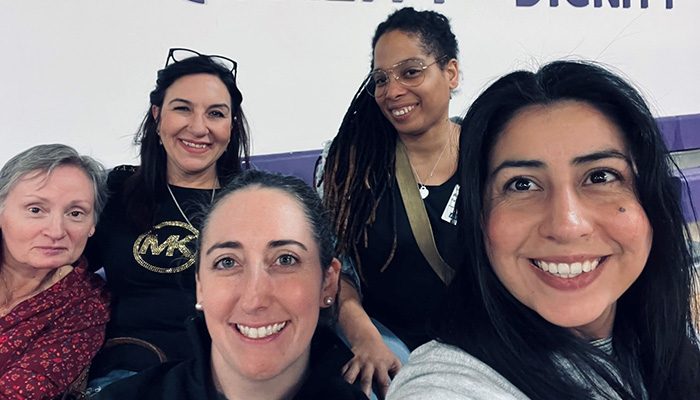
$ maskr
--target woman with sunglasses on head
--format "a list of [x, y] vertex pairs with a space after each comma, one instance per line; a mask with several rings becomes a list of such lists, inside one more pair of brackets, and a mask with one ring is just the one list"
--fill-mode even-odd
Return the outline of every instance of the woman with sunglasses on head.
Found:
[[211, 202], [217, 189], [228, 182], [241, 171], [248, 156], [249, 143], [246, 124], [241, 108], [242, 96], [236, 84], [236, 63], [226, 57], [200, 54], [188, 49], [170, 49], [165, 68], [158, 72], [155, 90], [150, 93], [150, 105], [134, 141], [140, 146], [140, 166], [118, 166], [110, 173], [108, 183], [111, 195], [95, 235], [89, 243], [89, 256], [91, 267], [104, 268], [108, 287], [113, 295], [112, 317], [107, 329], [107, 338], [129, 337], [145, 341], [144, 346], [123, 345], [104, 350], [98, 355], [91, 371], [92, 378], [103, 378], [90, 384], [96, 387], [159, 362], [147, 348], [160, 350], [168, 360], [179, 360], [192, 356], [183, 321], [194, 311], [194, 277], [195, 247], [201, 221], [195, 212], [200, 206]]
[[581, 62], [559, 61], [544, 66], [536, 72], [518, 71], [499, 79], [475, 100], [465, 117], [462, 130], [461, 183], [468, 188], [458, 210], [463, 223], [479, 228], [465, 230], [464, 245], [469, 267], [460, 271], [451, 286], [447, 312], [440, 320], [440, 339], [418, 348], [393, 383], [387, 398], [404, 400], [579, 399], [691, 400], [700, 398], [700, 355], [697, 330], [694, 326], [692, 297], [697, 275], [687, 240], [689, 236], [682, 213], [678, 178], [653, 116], [639, 93], [622, 78], [597, 65]]
[[[456, 218], [451, 208], [459, 191], [456, 180], [459, 127], [447, 117], [451, 93], [457, 87], [459, 75], [457, 42], [446, 17], [436, 12], [404, 8], [393, 13], [377, 27], [373, 40], [372, 72], [354, 98], [334, 139], [317, 171], [317, 184], [332, 215], [338, 237], [337, 249], [359, 272], [362, 287], [356, 287], [343, 278], [340, 296], [339, 322], [356, 356], [343, 368], [347, 381], [360, 380], [363, 388], [368, 394], [374, 379], [377, 394], [383, 395], [392, 375], [400, 368], [401, 362], [384, 344], [380, 331], [383, 327], [373, 324], [368, 315], [384, 324], [412, 349], [428, 341], [426, 321], [436, 310], [444, 296], [453, 268], [461, 264], [462, 253], [449, 250], [459, 247]], [[421, 236], [430, 239], [417, 241], [413, 229], [423, 229]], [[408, 213], [406, 203], [419, 206]], [[426, 256], [424, 250], [431, 250], [431, 255]]]

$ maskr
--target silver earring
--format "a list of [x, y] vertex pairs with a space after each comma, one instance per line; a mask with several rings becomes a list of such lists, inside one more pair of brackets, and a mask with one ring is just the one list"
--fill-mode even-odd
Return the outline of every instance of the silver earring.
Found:
[[324, 301], [325, 305], [329, 306], [333, 304], [333, 300], [334, 301], [332, 297], [329, 296], [324, 299]]
[[201, 303], [197, 302], [194, 307], [197, 311], [202, 311], [203, 309], [203, 305]]

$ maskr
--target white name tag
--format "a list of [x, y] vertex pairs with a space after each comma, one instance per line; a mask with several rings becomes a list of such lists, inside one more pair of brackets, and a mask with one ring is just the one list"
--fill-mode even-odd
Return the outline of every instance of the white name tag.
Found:
[[455, 209], [456, 207], [456, 203], [460, 188], [459, 184], [456, 184], [446, 206], [442, 214], [441, 219], [453, 225], [457, 225], [457, 213]]

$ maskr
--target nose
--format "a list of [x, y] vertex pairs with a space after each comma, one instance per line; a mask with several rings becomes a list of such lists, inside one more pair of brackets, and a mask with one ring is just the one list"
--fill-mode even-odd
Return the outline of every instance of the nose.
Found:
[[44, 229], [44, 234], [53, 240], [58, 240], [62, 238], [66, 235], [64, 216], [57, 213], [55, 213], [50, 216]]
[[590, 218], [590, 213], [596, 210], [590, 210], [578, 193], [574, 189], [568, 190], [553, 191], [547, 202], [543, 207], [545, 215], [539, 228], [540, 234], [549, 239], [558, 242], [566, 242], [587, 237], [593, 232], [593, 224]]
[[239, 301], [241, 308], [245, 313], [254, 314], [263, 310], [269, 307], [271, 296], [273, 292], [271, 278], [265, 269], [261, 267], [254, 267], [250, 270], [245, 272], [246, 276]]
[[389, 76], [386, 86], [386, 91], [385, 96], [388, 98], [395, 98], [400, 96], [405, 93], [406, 87], [400, 82], [398, 77], [396, 77], [393, 72], [388, 74]]
[[190, 131], [196, 136], [205, 136], [208, 132], [207, 121], [205, 112], [194, 112], [188, 126]]

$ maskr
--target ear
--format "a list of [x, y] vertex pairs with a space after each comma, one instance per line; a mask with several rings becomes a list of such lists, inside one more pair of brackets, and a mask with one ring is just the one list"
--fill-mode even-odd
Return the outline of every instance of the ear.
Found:
[[323, 301], [328, 297], [332, 297], [335, 301], [339, 288], [339, 280], [341, 265], [340, 261], [336, 258], [333, 258], [331, 262], [325, 271], [321, 295], [319, 299], [320, 308], [326, 308], [330, 306]]
[[199, 303], [203, 304], [203, 291], [201, 283], [199, 278], [199, 274], [198, 270], [195, 274], [196, 286], [196, 302]]
[[155, 105], [152, 105], [151, 109], [151, 113], [153, 117], [156, 121], [159, 121], [160, 109], [161, 108]]
[[447, 75], [449, 83], [450, 89], [453, 90], [457, 88], [459, 84], [459, 63], [457, 59], [451, 58], [447, 64], [444, 70]]
[[88, 234], [88, 237], [94, 236], [93, 235], [95, 232], [95, 225], [93, 224]]

